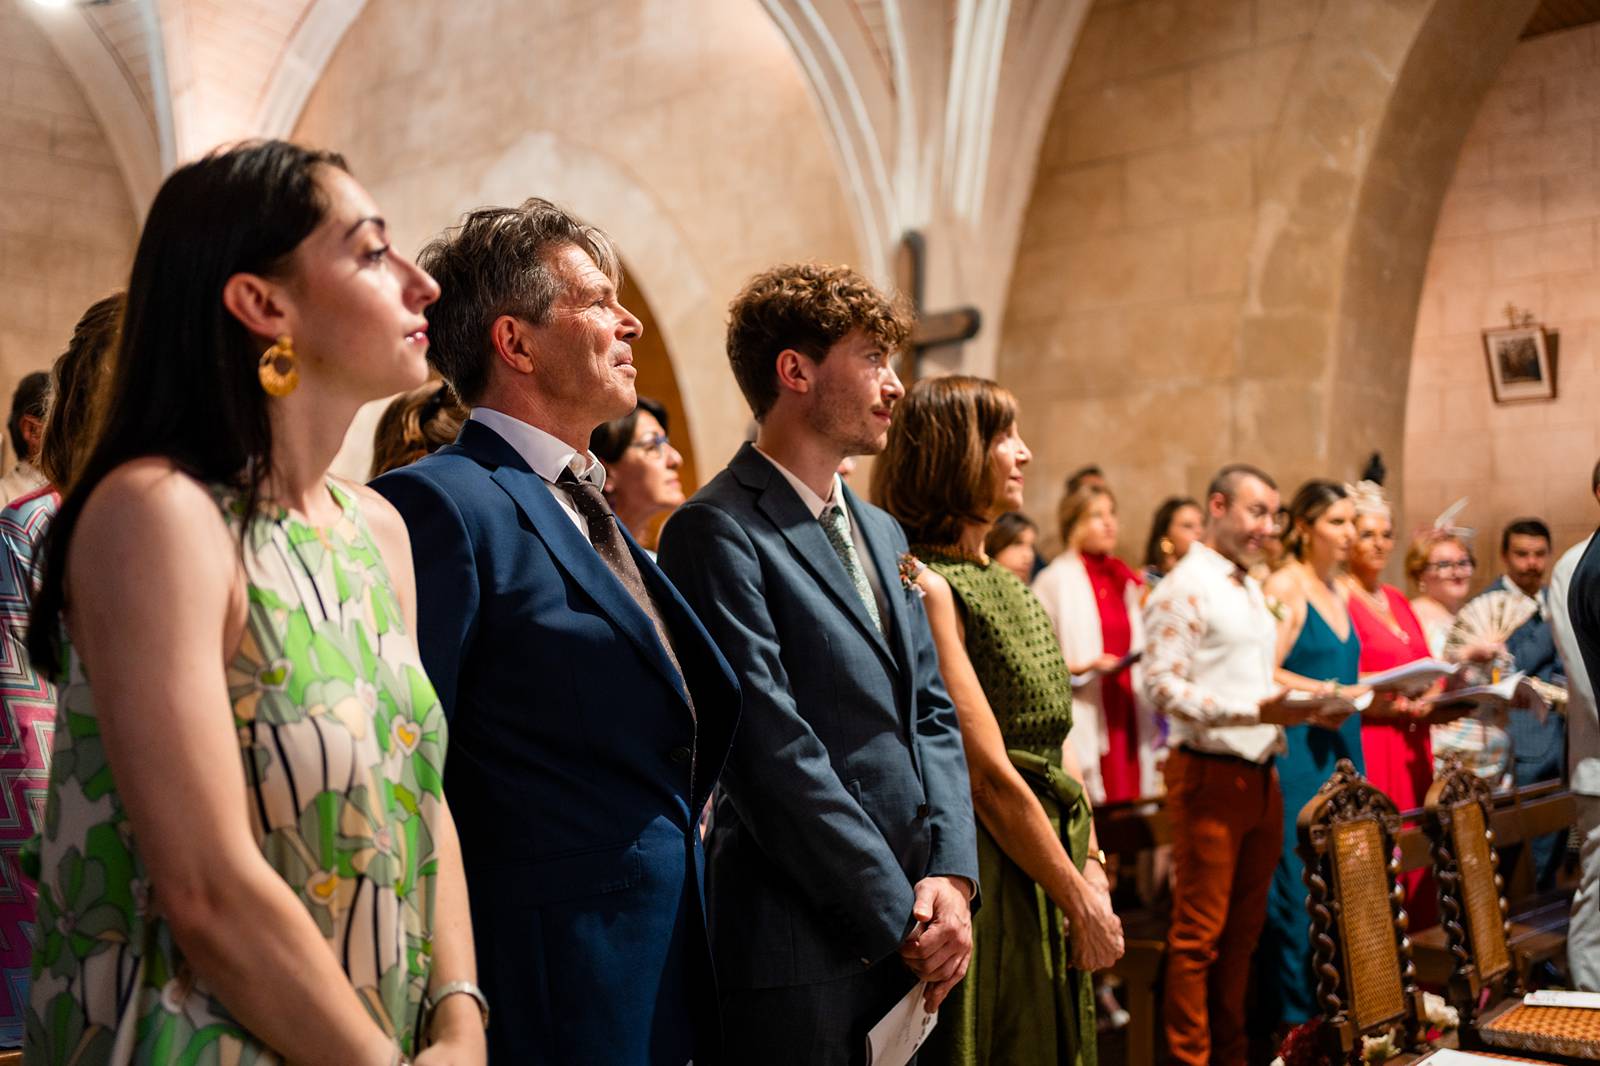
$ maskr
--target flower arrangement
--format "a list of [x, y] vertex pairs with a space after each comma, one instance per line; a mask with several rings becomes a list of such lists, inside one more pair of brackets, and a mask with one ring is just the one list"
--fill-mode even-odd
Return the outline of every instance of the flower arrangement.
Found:
[[902, 552], [898, 558], [898, 574], [903, 589], [915, 593], [919, 599], [925, 597], [925, 591], [918, 582], [920, 575], [927, 569], [927, 565], [910, 552]]
[[[1279, 1054], [1271, 1066], [1338, 1066], [1336, 1060], [1328, 1054], [1321, 1032], [1325, 1021], [1318, 1016], [1291, 1030], [1283, 1039]], [[1432, 1046], [1447, 1032], [1455, 1030], [1459, 1025], [1459, 1012], [1446, 1004], [1442, 998], [1431, 993], [1423, 993], [1424, 1042]], [[1398, 1030], [1392, 1030], [1379, 1036], [1363, 1038], [1361, 1061], [1368, 1066], [1377, 1066], [1403, 1054], [1406, 1050], [1401, 1044]]]

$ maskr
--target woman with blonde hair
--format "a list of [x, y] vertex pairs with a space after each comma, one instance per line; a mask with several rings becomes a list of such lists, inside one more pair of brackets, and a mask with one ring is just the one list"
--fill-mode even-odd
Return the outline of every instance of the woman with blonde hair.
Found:
[[1097, 1054], [1090, 972], [1110, 966], [1123, 953], [1122, 929], [1114, 913], [1080, 770], [1063, 742], [1074, 716], [1069, 676], [1046, 615], [1025, 584], [984, 552], [985, 537], [1000, 514], [1021, 508], [1028, 450], [1017, 431], [1015, 397], [992, 382], [964, 375], [921, 380], [899, 401], [885, 451], [873, 469], [874, 494], [907, 531], [912, 554], [902, 561], [902, 574], [922, 590], [945, 684], [959, 716], [979, 824], [978, 849], [983, 905], [973, 916], [973, 951], [967, 975], [950, 995], [920, 1060], [927, 1064], [1034, 1066], [1093, 1066]]
[[1069, 739], [1084, 770], [1091, 796], [1098, 801], [1118, 802], [1134, 799], [1154, 791], [1160, 734], [1153, 717], [1135, 698], [1134, 670], [1125, 660], [1129, 653], [1143, 649], [1142, 584], [1138, 576], [1114, 554], [1118, 531], [1115, 497], [1105, 485], [1089, 482], [1063, 498], [1057, 511], [1064, 550], [1034, 579], [1033, 588], [1049, 616], [1074, 680], [1075, 725]]

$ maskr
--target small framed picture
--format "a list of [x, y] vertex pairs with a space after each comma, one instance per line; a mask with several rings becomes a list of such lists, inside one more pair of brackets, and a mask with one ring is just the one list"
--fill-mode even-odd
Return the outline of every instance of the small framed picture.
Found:
[[1555, 368], [1546, 331], [1541, 325], [1483, 330], [1483, 338], [1493, 396], [1496, 403], [1553, 400], [1556, 396]]

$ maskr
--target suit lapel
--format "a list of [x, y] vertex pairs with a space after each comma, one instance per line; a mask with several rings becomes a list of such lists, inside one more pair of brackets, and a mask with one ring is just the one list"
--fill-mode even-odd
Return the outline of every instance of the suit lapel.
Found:
[[[854, 622], [894, 668], [899, 666], [882, 630], [874, 624], [843, 565], [817, 519], [811, 514], [792, 487], [769, 461], [746, 443], [731, 464], [743, 483], [757, 491], [757, 507], [768, 517], [821, 587]], [[852, 508], [851, 521], [859, 521]]]
[[868, 512], [853, 492], [846, 487], [844, 491], [850, 511], [852, 521], [859, 524], [863, 539], [867, 544], [871, 558], [862, 562], [876, 567], [889, 615], [885, 620], [885, 627], [891, 638], [892, 652], [897, 662], [903, 665], [904, 673], [908, 677], [914, 672], [909, 657], [909, 623], [899, 571], [899, 560], [893, 550], [893, 542], [887, 531], [881, 528], [876, 514]]
[[[557, 563], [637, 646], [642, 654], [682, 697], [682, 683], [667, 657], [649, 618], [608, 568], [565, 511], [556, 502], [546, 481], [531, 470], [515, 449], [489, 427], [468, 420], [456, 444], [479, 461], [493, 467], [490, 477], [509, 495]], [[629, 536], [629, 548], [637, 561], [643, 555]]]

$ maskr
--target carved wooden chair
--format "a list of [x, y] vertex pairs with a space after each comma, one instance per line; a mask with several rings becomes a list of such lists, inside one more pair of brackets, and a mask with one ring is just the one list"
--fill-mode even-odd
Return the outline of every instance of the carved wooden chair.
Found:
[[1423, 1006], [1411, 958], [1395, 845], [1400, 829], [1400, 814], [1394, 803], [1366, 781], [1349, 760], [1340, 760], [1333, 774], [1297, 817], [1298, 850], [1304, 863], [1317, 995], [1325, 1023], [1328, 1055], [1341, 1062], [1360, 1063], [1363, 1038], [1393, 1034], [1402, 1051], [1417, 1046]]
[[1490, 786], [1451, 755], [1425, 797], [1423, 827], [1430, 840], [1439, 896], [1441, 924], [1454, 963], [1448, 986], [1449, 999], [1460, 1013], [1463, 1033], [1483, 1007], [1514, 991], [1517, 981], [1509, 940], [1508, 908], [1490, 821], [1493, 803]]

